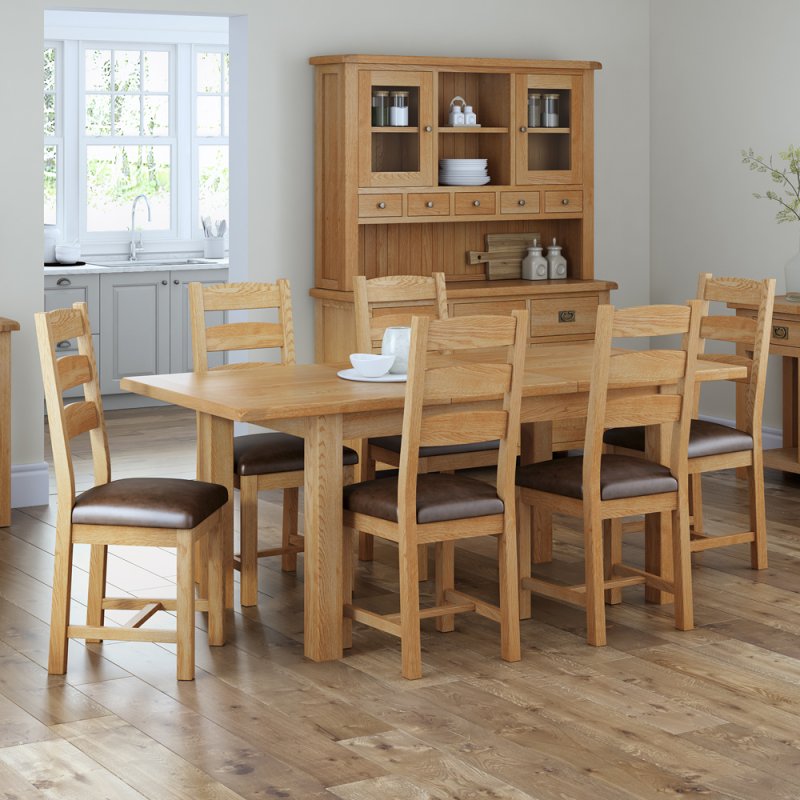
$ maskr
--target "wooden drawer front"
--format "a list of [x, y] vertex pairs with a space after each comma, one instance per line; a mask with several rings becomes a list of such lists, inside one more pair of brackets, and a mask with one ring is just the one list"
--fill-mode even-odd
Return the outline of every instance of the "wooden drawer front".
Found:
[[450, 195], [437, 193], [409, 193], [407, 199], [407, 212], [408, 216], [427, 216], [450, 215]]
[[771, 325], [771, 344], [787, 347], [800, 347], [800, 323], [795, 319], [790, 319], [773, 318]]
[[480, 314], [508, 315], [514, 310], [524, 310], [526, 306], [525, 300], [521, 300], [470, 302], [458, 302], [453, 304], [452, 316], [466, 316]]
[[496, 213], [496, 197], [494, 192], [476, 192], [474, 193], [457, 193], [455, 196], [455, 213], [458, 215], [468, 215], [472, 214], [479, 215], [491, 215]]
[[582, 196], [582, 191], [549, 191], [545, 193], [545, 213], [571, 213], [583, 211]]
[[500, 210], [502, 214], [532, 214], [539, 213], [540, 207], [540, 197], [539, 192], [500, 192]]
[[582, 334], [590, 334], [595, 332], [595, 320], [598, 303], [598, 297], [566, 297], [557, 298], [537, 299], [531, 300], [531, 337]]
[[402, 194], [368, 194], [370, 195], [359, 195], [359, 217], [397, 217], [402, 216]]

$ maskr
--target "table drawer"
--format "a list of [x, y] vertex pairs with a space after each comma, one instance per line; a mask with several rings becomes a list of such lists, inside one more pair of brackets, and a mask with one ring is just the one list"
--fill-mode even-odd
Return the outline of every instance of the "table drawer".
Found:
[[595, 321], [598, 302], [598, 297], [566, 297], [531, 300], [531, 316], [530, 321], [531, 337], [583, 334], [592, 334], [595, 330]]
[[458, 302], [453, 304], [452, 316], [466, 316], [480, 314], [508, 315], [515, 310], [523, 310], [527, 307], [524, 299], [518, 300], [500, 301], [464, 302]]
[[455, 213], [458, 215], [492, 215], [496, 213], [496, 196], [494, 192], [475, 192], [473, 193], [457, 193], [455, 196]]
[[582, 191], [572, 191], [565, 190], [561, 191], [551, 191], [545, 192], [545, 213], [570, 213], [581, 212], [583, 209], [583, 196]]
[[539, 192], [531, 192], [524, 191], [520, 192], [500, 192], [500, 214], [534, 214], [539, 213], [540, 207], [540, 196]]
[[359, 196], [359, 217], [397, 217], [402, 216], [402, 194], [371, 194]]
[[771, 325], [771, 344], [787, 347], [800, 347], [800, 321], [793, 319], [792, 320], [777, 318], [773, 318]]
[[407, 201], [407, 210], [408, 216], [429, 216], [450, 215], [450, 195], [439, 193], [409, 193]]

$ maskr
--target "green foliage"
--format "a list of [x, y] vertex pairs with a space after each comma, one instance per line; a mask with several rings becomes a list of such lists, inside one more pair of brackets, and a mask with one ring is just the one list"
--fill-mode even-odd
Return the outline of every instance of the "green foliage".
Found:
[[754, 198], [773, 200], [779, 204], [780, 208], [776, 215], [778, 223], [800, 221], [800, 148], [789, 145], [788, 149], [779, 153], [779, 158], [787, 165], [782, 168], [774, 165], [772, 156], [767, 159], [755, 154], [752, 148], [741, 151], [742, 163], [747, 164], [750, 170], [762, 173], [768, 173], [772, 182], [782, 189], [782, 194], [772, 188], [763, 193], [753, 193]]

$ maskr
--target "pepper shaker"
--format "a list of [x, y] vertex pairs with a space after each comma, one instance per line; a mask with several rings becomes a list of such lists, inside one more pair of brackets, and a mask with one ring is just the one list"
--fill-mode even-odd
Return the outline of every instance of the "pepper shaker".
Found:
[[567, 261], [561, 254], [562, 247], [557, 245], [555, 236], [552, 241], [552, 245], [548, 247], [547, 257], [548, 269], [548, 277], [551, 279], [566, 279], [567, 275]]
[[542, 248], [539, 244], [538, 239], [534, 239], [533, 244], [527, 248], [527, 254], [522, 262], [522, 271], [521, 278], [527, 280], [542, 280], [547, 279], [549, 273], [547, 260], [542, 254]]

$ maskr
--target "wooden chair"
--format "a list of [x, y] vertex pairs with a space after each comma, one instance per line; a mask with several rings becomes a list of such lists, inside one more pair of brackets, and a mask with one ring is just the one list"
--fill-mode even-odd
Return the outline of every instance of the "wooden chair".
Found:
[[[737, 392], [742, 392], [744, 402], [739, 404], [745, 411], [735, 428], [718, 423], [698, 419], [700, 391], [696, 392], [688, 446], [688, 471], [690, 476], [692, 528], [690, 550], [696, 552], [750, 542], [751, 567], [764, 570], [768, 565], [762, 446], [762, 417], [775, 286], [775, 279], [759, 280], [718, 277], [703, 272], [699, 278], [697, 298], [706, 302], [706, 314], [709, 302], [740, 303], [757, 306], [757, 317], [706, 315], [701, 324], [700, 353], [704, 352], [705, 343], [710, 340], [735, 343], [737, 354], [704, 353], [703, 358], [723, 362], [747, 364], [748, 376], [746, 382], [737, 384]], [[701, 477], [703, 473], [732, 468], [744, 468], [749, 486], [749, 508], [750, 530], [725, 534], [708, 535], [704, 529]], [[603, 440], [617, 452], [644, 451], [644, 430], [640, 428], [607, 430]], [[620, 549], [622, 534], [641, 528], [635, 523], [624, 526], [616, 520], [611, 530], [615, 549]]]
[[[443, 321], [414, 316], [398, 476], [375, 479], [348, 486], [344, 494], [345, 545], [343, 551], [345, 642], [349, 647], [352, 619], [401, 638], [402, 676], [411, 679], [421, 677], [420, 620], [436, 616], [438, 631], [453, 630], [455, 613], [473, 611], [501, 623], [501, 658], [516, 662], [520, 655], [513, 476], [520, 428], [520, 407], [527, 333], [527, 312], [516, 311], [510, 316], [472, 316]], [[352, 603], [352, 529], [366, 532], [399, 543], [400, 614], [380, 615]], [[454, 546], [455, 540], [487, 535], [498, 536], [499, 590], [499, 607], [454, 589]], [[488, 435], [499, 439], [496, 486], [466, 476], [435, 473], [419, 474], [420, 447], [427, 445], [447, 445], [476, 441]], [[419, 544], [435, 543], [436, 606], [419, 610]], [[505, 346], [503, 363], [456, 363], [459, 351]], [[430, 351], [449, 352], [448, 357]]]
[[[368, 279], [363, 276], [353, 278], [357, 352], [379, 352], [384, 332], [390, 326], [409, 326], [412, 315], [424, 315], [436, 319], [448, 319], [445, 278], [444, 273], [438, 272], [429, 277], [409, 275], [390, 276]], [[418, 462], [419, 471], [423, 473], [496, 465], [499, 445], [497, 441], [482, 441], [450, 446], [431, 446], [422, 448]], [[401, 435], [372, 438], [362, 443], [360, 455], [360, 480], [370, 480], [375, 477], [376, 461], [398, 469], [400, 463]], [[373, 537], [361, 531], [359, 537], [359, 560], [371, 560], [373, 556]], [[421, 579], [427, 578], [427, 561], [423, 560], [421, 568]]]
[[[303, 551], [303, 537], [297, 534], [299, 489], [304, 483], [304, 439], [276, 431], [234, 437], [234, 486], [240, 490], [240, 554], [234, 554], [234, 567], [241, 572], [240, 598], [242, 606], [256, 605], [258, 596], [258, 558], [281, 555], [283, 571], [296, 571], [297, 554]], [[234, 283], [207, 285], [195, 282], [189, 284], [190, 312], [194, 370], [201, 373], [209, 370], [207, 355], [211, 352], [264, 349], [278, 349], [281, 364], [295, 364], [295, 355], [290, 286], [288, 280], [282, 279], [274, 283]], [[282, 541], [279, 547], [258, 550], [258, 491], [283, 489]], [[206, 327], [205, 312], [225, 311], [266, 310], [277, 309], [278, 322], [248, 321]], [[345, 483], [352, 481], [352, 466], [358, 462], [358, 454], [350, 448], [344, 448], [343, 464], [350, 467], [345, 474]], [[251, 362], [221, 365], [212, 369], [239, 369], [263, 366], [264, 362]], [[233, 540], [226, 543], [226, 553], [233, 552]]]
[[[599, 306], [583, 455], [531, 464], [518, 469], [516, 481], [519, 488], [519, 557], [521, 584], [520, 608], [523, 619], [531, 615], [531, 592], [586, 607], [587, 641], [593, 645], [606, 645], [604, 593], [639, 583], [675, 594], [675, 626], [683, 631], [693, 628], [692, 596], [689, 551], [687, 447], [702, 304], [696, 300], [686, 306], [650, 306], [618, 310], [606, 305]], [[567, 586], [531, 577], [531, 507], [584, 518], [584, 584]], [[643, 570], [624, 565], [608, 551], [610, 520], [637, 514], [671, 514], [674, 579], [653, 572], [649, 563]], [[670, 451], [664, 465], [633, 456], [602, 454], [605, 427], [668, 424], [672, 427]], [[683, 349], [611, 353], [612, 337], [646, 337], [683, 334]], [[577, 417], [587, 413], [582, 405], [574, 410]], [[604, 544], [610, 565], [604, 571]], [[658, 547], [651, 547], [651, 556], [659, 552]]]
[[[223, 543], [220, 510], [229, 498], [224, 486], [190, 480], [160, 478], [128, 478], [111, 481], [107, 436], [86, 303], [76, 303], [72, 308], [36, 313], [35, 317], [57, 486], [56, 540], [48, 671], [53, 675], [67, 672], [68, 638], [82, 638], [89, 642], [124, 640], [177, 643], [177, 676], [180, 681], [194, 679], [195, 610], [208, 611], [208, 638], [211, 645], [224, 645]], [[165, 599], [106, 596], [107, 545], [170, 547], [177, 548], [177, 598]], [[91, 544], [88, 599], [85, 625], [70, 625], [71, 581], [74, 544]], [[71, 447], [72, 438], [89, 431], [94, 470], [94, 487], [76, 496]], [[208, 539], [207, 599], [195, 599], [193, 555], [196, 541]], [[141, 625], [160, 610], [176, 610], [176, 629], [141, 629]], [[103, 624], [106, 609], [127, 609], [139, 611], [125, 626], [116, 627]], [[56, 343], [77, 337], [79, 354], [56, 358]], [[64, 405], [63, 392], [83, 384], [84, 399]]]

